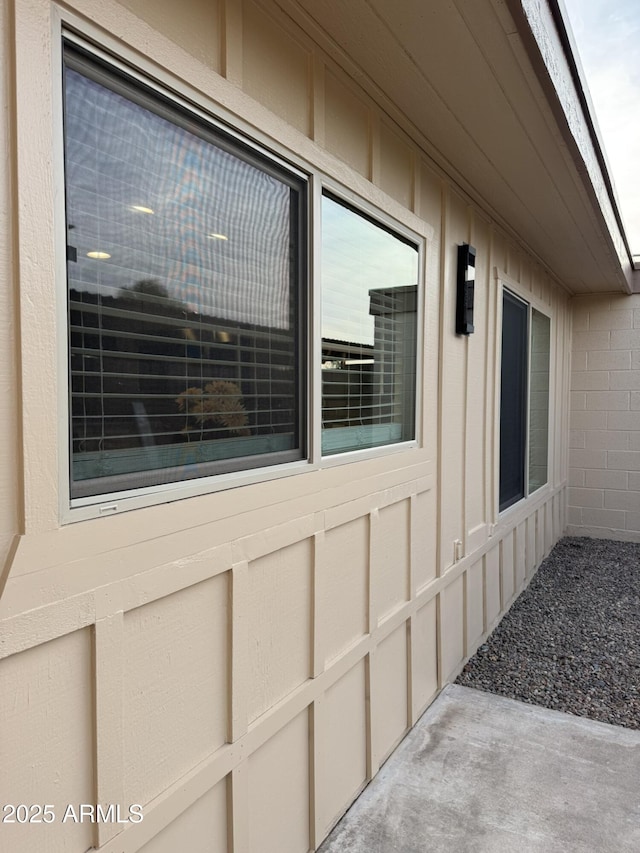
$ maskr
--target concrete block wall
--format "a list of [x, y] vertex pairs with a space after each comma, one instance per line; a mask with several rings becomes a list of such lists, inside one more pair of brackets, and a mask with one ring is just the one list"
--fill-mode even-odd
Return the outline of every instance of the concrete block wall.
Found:
[[580, 297], [574, 300], [570, 435], [570, 464], [568, 520], [568, 533], [629, 541], [640, 541], [640, 294], [631, 296], [615, 295]]

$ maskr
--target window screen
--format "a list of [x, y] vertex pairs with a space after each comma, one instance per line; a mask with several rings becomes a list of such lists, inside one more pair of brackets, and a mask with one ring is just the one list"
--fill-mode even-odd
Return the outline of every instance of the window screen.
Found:
[[67, 235], [70, 402], [71, 497], [82, 497], [304, 458], [304, 308], [302, 294], [305, 187], [302, 180], [170, 102], [67, 45], [65, 49], [64, 115]]
[[325, 455], [406, 441], [415, 437], [418, 250], [416, 245], [326, 194], [322, 202], [322, 450]]
[[525, 496], [525, 461], [527, 418], [528, 325], [528, 305], [505, 290], [503, 296], [500, 425], [500, 486], [499, 509], [503, 510]]
[[550, 359], [551, 323], [550, 318], [504, 289], [503, 297], [500, 432], [500, 486], [499, 509], [504, 510], [522, 498], [542, 487], [548, 480]]
[[550, 318], [533, 308], [531, 314], [531, 326], [529, 432], [529, 493], [535, 491], [548, 481], [549, 396], [550, 388]]

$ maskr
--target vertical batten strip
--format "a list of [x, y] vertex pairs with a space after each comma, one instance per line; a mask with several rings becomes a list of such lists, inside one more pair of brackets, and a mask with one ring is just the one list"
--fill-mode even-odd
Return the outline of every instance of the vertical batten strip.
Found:
[[413, 601], [417, 594], [417, 588], [418, 566], [420, 558], [419, 545], [420, 540], [417, 534], [420, 524], [418, 498], [418, 494], [411, 494], [409, 501], [409, 544], [410, 542], [409, 557], [408, 588], [408, 600]]
[[463, 572], [462, 577], [462, 648], [463, 652], [462, 656], [464, 660], [470, 655], [469, 642], [468, 617], [469, 600], [468, 599], [468, 582], [469, 570]]
[[444, 687], [445, 681], [443, 658], [442, 625], [442, 594], [438, 593], [435, 597], [436, 621], [436, 654], [437, 676], [437, 688], [438, 692]]
[[498, 573], [499, 595], [500, 619], [505, 609], [506, 604], [505, 597], [505, 587], [503, 575], [504, 567], [503, 554], [504, 540], [500, 540], [498, 547]]
[[492, 345], [496, 331], [496, 314], [497, 286], [493, 271], [493, 260], [492, 256], [493, 242], [493, 228], [489, 228], [489, 237], [487, 251], [486, 309], [485, 320], [485, 360], [486, 368], [484, 410], [485, 424], [485, 464], [484, 468], [485, 486], [484, 492], [485, 496], [484, 517], [489, 527], [489, 535], [491, 535], [496, 521], [495, 513], [494, 490], [495, 475], [494, 468], [494, 453], [495, 449], [494, 438], [495, 411], [496, 403], [495, 395], [496, 381], [495, 375], [496, 367], [496, 349]]
[[[94, 679], [95, 747], [94, 771], [95, 775], [95, 802], [104, 806], [111, 804], [125, 804], [123, 740], [124, 727], [123, 716], [123, 676], [125, 665], [123, 645], [123, 629], [124, 615], [121, 611], [113, 615], [97, 620], [93, 629]], [[123, 825], [112, 822], [96, 822], [94, 829], [96, 846], [100, 847], [113, 838], [123, 829]]]
[[487, 567], [486, 554], [481, 558], [482, 570], [482, 596], [483, 626], [483, 636], [486, 636], [489, 629], [489, 625], [487, 599]]
[[[412, 608], [411, 615], [407, 621], [407, 653], [408, 675], [407, 679], [408, 689], [408, 725], [413, 727], [419, 715], [418, 699], [416, 690], [418, 663], [415, 645], [415, 634], [417, 626], [416, 613]], [[418, 494], [413, 494], [410, 498], [409, 537], [410, 546], [409, 559], [409, 575], [408, 579], [409, 593], [409, 601], [413, 602], [417, 594], [417, 568], [419, 559], [417, 530], [419, 525], [418, 500]]]
[[230, 652], [231, 656], [230, 677], [229, 741], [234, 743], [248, 731], [248, 688], [250, 676], [247, 621], [249, 586], [249, 569], [247, 561], [243, 561], [233, 565], [231, 573], [230, 594]]
[[[489, 348], [488, 344], [491, 286], [491, 280], [489, 258], [486, 256], [481, 266], [482, 272], [482, 279], [479, 283], [476, 271], [475, 298], [477, 303], [479, 286], [483, 296], [485, 320], [483, 329], [478, 328], [478, 333], [486, 335], [482, 348], [484, 363], [482, 386], [482, 420], [483, 441], [482, 492], [480, 512], [485, 527], [484, 542], [491, 533], [491, 522], [487, 490], [487, 483], [489, 479], [489, 469], [486, 461], [492, 459], [488, 451], [488, 437], [490, 430], [490, 426], [487, 421], [488, 404], [490, 392]], [[478, 229], [474, 227], [473, 241], [479, 242]], [[483, 239], [483, 249], [487, 253], [488, 245]], [[474, 226], [478, 217], [476, 212], [474, 216]]]
[[446, 559], [447, 548], [443, 539], [444, 533], [443, 529], [444, 515], [442, 510], [444, 489], [442, 479], [444, 446], [445, 442], [443, 424], [444, 380], [445, 350], [445, 343], [448, 338], [445, 327], [446, 284], [448, 267], [446, 247], [448, 236], [448, 219], [450, 203], [448, 183], [443, 186], [441, 201], [442, 205], [440, 255], [439, 308], [438, 314], [439, 320], [438, 384], [437, 395], [438, 426], [437, 431], [437, 497], [436, 501], [437, 513], [437, 577], [443, 576], [446, 566]]
[[[468, 446], [470, 434], [469, 418], [470, 414], [469, 396], [470, 392], [469, 381], [469, 364], [471, 341], [469, 335], [465, 335], [462, 342], [464, 347], [463, 364], [463, 380], [462, 443], [461, 451], [462, 455], [462, 480], [461, 487], [462, 491], [460, 503], [461, 523], [462, 555], [466, 555], [469, 547], [469, 533], [468, 526], [469, 514], [467, 505], [468, 495], [467, 481], [469, 476], [467, 462], [469, 455], [469, 450]], [[471, 208], [467, 204], [467, 222], [466, 226], [467, 234], [467, 239], [470, 244], [473, 230]], [[455, 282], [457, 275], [457, 268], [453, 269], [450, 280]], [[456, 252], [456, 267], [457, 265], [457, 250]]]
[[326, 147], [326, 109], [325, 86], [325, 76], [326, 70], [325, 65], [318, 53], [314, 51], [312, 55], [310, 77], [311, 119], [310, 138], [322, 147]]
[[409, 206], [411, 211], [419, 216], [420, 199], [419, 162], [415, 146], [409, 144], [410, 172], [410, 180], [411, 184]]
[[323, 628], [321, 602], [326, 599], [324, 586], [326, 582], [325, 534], [324, 530], [319, 530], [314, 535], [311, 593], [312, 593], [311, 610], [311, 653], [310, 672], [314, 679], [324, 672], [326, 657], [326, 643]]
[[550, 552], [554, 542], [553, 533], [553, 499], [549, 499], [545, 504], [544, 510], [545, 512], [545, 558]]
[[536, 563], [535, 542], [535, 512], [526, 519], [526, 572], [527, 582], [531, 577]]
[[409, 618], [406, 623], [407, 647], [407, 723], [408, 727], [413, 727], [419, 716], [419, 709], [417, 692], [416, 688], [417, 680], [417, 670], [418, 666], [415, 645], [415, 634], [417, 621], [415, 611]]
[[221, 73], [231, 83], [241, 88], [243, 84], [243, 35], [242, 4], [233, 0], [221, 0]]
[[375, 563], [379, 551], [378, 547], [380, 534], [379, 513], [379, 509], [375, 508], [369, 514], [369, 549], [368, 572], [368, 633], [371, 634], [379, 627], [379, 617], [375, 585], [375, 579], [377, 575], [375, 568]]
[[378, 114], [369, 110], [369, 170], [368, 179], [376, 186], [380, 186], [381, 160], [380, 120]]
[[377, 773], [380, 765], [380, 757], [377, 732], [375, 722], [377, 691], [377, 680], [375, 671], [376, 651], [373, 647], [365, 659], [366, 718], [366, 751], [367, 779], [371, 780]]
[[326, 797], [323, 775], [323, 750], [324, 744], [322, 738], [326, 736], [326, 727], [323, 723], [324, 695], [319, 695], [309, 707], [309, 831], [310, 835], [309, 840], [311, 850], [316, 850], [324, 837], [327, 829], [322, 824], [320, 803], [322, 797]]
[[314, 92], [316, 83], [315, 76], [315, 53], [311, 50], [306, 49], [306, 76], [307, 88], [306, 121], [306, 126], [304, 130], [305, 135], [310, 139], [314, 139]]
[[546, 504], [539, 507], [537, 511], [536, 532], [537, 537], [536, 548], [536, 567], [539, 565], [546, 555], [545, 545], [546, 541]]
[[229, 847], [230, 853], [250, 853], [250, 838], [249, 834], [250, 820], [249, 793], [249, 770], [248, 761], [246, 760], [235, 766], [230, 775], [230, 795], [228, 799], [228, 805]]
[[517, 565], [521, 567], [518, 571], [519, 579], [519, 584], [518, 588], [520, 592], [526, 586], [528, 574], [528, 559], [527, 522], [523, 521], [516, 527], [517, 537], [516, 553], [515, 557]]

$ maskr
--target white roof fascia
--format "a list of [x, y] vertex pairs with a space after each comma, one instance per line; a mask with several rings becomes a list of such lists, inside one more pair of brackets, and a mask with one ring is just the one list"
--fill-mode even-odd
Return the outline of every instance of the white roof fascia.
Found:
[[561, 0], [520, 0], [519, 4], [536, 43], [549, 78], [554, 88], [569, 131], [583, 165], [582, 171], [589, 182], [607, 228], [612, 248], [621, 266], [628, 294], [640, 291], [640, 276], [634, 271], [640, 268], [640, 257], [633, 258], [628, 243], [612, 182], [594, 118], [594, 114], [584, 75], [579, 62], [567, 15]]

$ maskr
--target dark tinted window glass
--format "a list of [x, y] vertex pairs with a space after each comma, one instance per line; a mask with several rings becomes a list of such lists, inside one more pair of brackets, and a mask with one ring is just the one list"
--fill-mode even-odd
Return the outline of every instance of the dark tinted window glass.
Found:
[[525, 496], [525, 458], [527, 419], [527, 396], [528, 306], [505, 290], [503, 296], [501, 388], [500, 429], [500, 485], [499, 510], [503, 510]]

